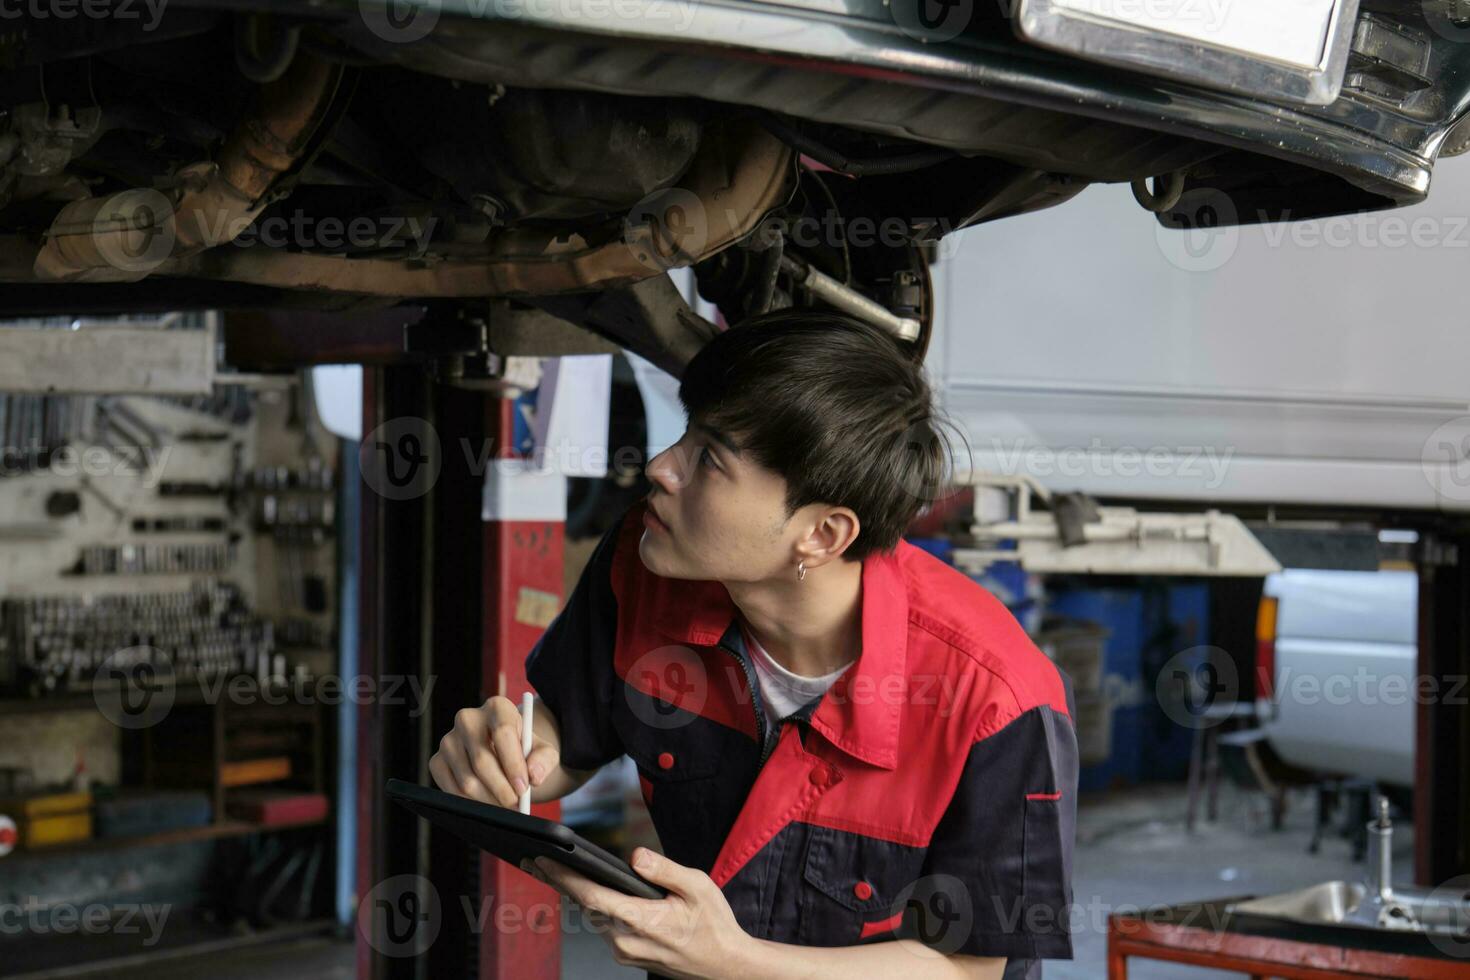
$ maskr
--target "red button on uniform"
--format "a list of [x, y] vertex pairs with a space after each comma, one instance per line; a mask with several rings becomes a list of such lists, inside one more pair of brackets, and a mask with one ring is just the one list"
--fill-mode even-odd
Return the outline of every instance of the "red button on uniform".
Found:
[[664, 752], [659, 754], [657, 761], [660, 768], [666, 770], [671, 768], [674, 764], [674, 756], [668, 752]]
[[828, 770], [821, 768], [817, 768], [812, 771], [809, 778], [812, 784], [821, 788], [828, 786], [831, 781], [831, 777]]
[[856, 897], [860, 900], [866, 900], [871, 897], [873, 890], [870, 884], [865, 881], [859, 881], [854, 886], [853, 890]]

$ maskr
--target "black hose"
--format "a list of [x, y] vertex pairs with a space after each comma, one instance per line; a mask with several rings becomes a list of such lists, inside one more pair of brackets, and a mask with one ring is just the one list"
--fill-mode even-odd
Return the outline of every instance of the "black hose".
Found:
[[755, 283], [749, 312], [752, 316], [769, 312], [781, 269], [784, 250], [784, 239], [779, 236], [760, 254], [761, 261], [759, 275]]

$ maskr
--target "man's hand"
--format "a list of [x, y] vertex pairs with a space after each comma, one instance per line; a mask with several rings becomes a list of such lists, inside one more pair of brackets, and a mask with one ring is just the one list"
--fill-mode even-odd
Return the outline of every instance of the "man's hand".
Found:
[[609, 927], [603, 934], [617, 963], [676, 978], [709, 978], [742, 976], [742, 964], [754, 941], [741, 929], [723, 893], [706, 873], [679, 864], [646, 848], [637, 848], [633, 856], [633, 867], [643, 878], [668, 890], [669, 895], [659, 900], [635, 898], [598, 884], [557, 862], [538, 857], [532, 873], [598, 916], [607, 918]]
[[429, 772], [440, 790], [490, 804], [515, 809], [522, 789], [532, 786], [532, 801], [538, 803], [559, 798], [587, 780], [591, 773], [571, 773], [559, 766], [559, 736], [556, 720], [538, 699], [533, 715], [533, 740], [530, 755], [521, 754], [521, 719], [517, 705], [505, 697], [496, 695], [477, 708], [465, 708], [456, 713], [454, 727], [440, 740], [439, 749], [429, 760]]
[[678, 864], [641, 847], [633, 854], [633, 867], [641, 876], [671, 892], [664, 900], [637, 899], [596, 883], [561, 864], [541, 857], [523, 864], [523, 868], [583, 906], [594, 920], [608, 924], [603, 934], [617, 963], [684, 980], [760, 977], [770, 980], [850, 980], [855, 976], [921, 976], [938, 980], [1001, 980], [1007, 959], [941, 953], [909, 938], [849, 947], [807, 947], [755, 939], [742, 930], [721, 890], [705, 873]]

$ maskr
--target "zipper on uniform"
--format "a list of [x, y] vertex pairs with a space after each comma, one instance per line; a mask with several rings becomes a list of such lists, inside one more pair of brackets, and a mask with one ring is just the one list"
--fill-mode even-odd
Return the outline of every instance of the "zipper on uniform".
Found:
[[721, 647], [733, 656], [739, 663], [745, 676], [752, 701], [757, 729], [757, 735], [762, 747], [760, 764], [761, 768], [774, 749], [776, 740], [771, 738], [766, 717], [761, 701], [758, 683], [745, 657], [735, 650], [721, 643]]

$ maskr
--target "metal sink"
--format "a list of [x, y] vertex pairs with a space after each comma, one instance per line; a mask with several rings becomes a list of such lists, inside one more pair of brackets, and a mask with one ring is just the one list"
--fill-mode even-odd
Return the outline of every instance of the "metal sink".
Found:
[[1378, 817], [1366, 825], [1369, 841], [1368, 881], [1361, 883], [1331, 881], [1290, 892], [1235, 902], [1226, 908], [1231, 914], [1263, 916], [1304, 924], [1398, 931], [1413, 931], [1458, 936], [1470, 936], [1470, 891], [1392, 886], [1392, 829], [1389, 800], [1380, 796]]
[[1335, 925], [1352, 923], [1348, 919], [1359, 907], [1366, 893], [1365, 885], [1341, 881], [1330, 881], [1295, 891], [1252, 899], [1232, 904], [1228, 910], [1233, 913], [1257, 915], [1306, 923]]
[[1227, 908], [1232, 914], [1255, 915], [1306, 924], [1398, 931], [1411, 931], [1457, 936], [1470, 935], [1470, 895], [1456, 895], [1410, 887], [1374, 892], [1364, 884], [1330, 881], [1300, 890], [1233, 903]]

